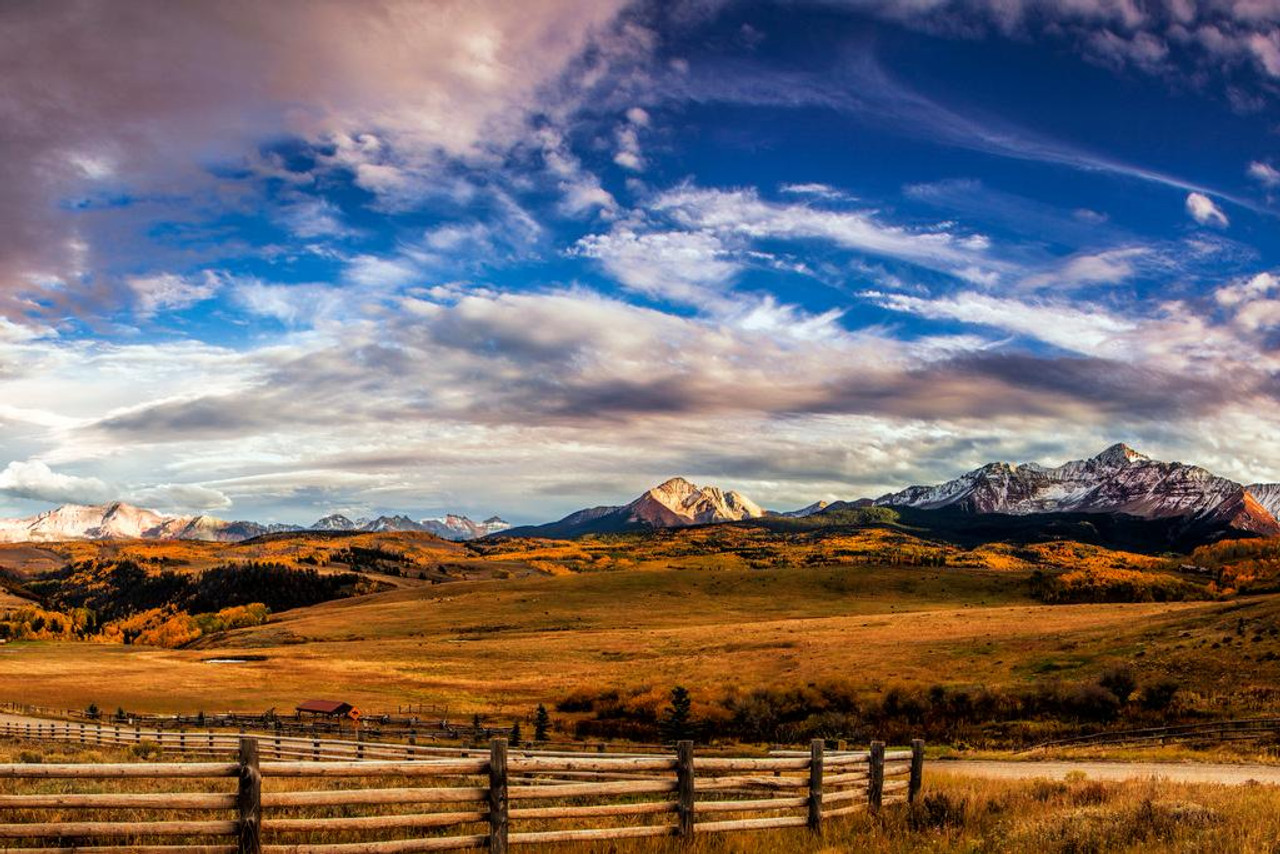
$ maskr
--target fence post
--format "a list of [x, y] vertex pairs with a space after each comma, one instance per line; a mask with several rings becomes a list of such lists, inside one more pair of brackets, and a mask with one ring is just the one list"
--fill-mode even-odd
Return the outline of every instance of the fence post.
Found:
[[920, 739], [913, 739], [912, 744], [912, 754], [908, 793], [908, 803], [914, 803], [918, 796], [922, 786], [922, 782], [924, 759], [924, 741]]
[[811, 752], [809, 770], [808, 803], [808, 828], [815, 833], [820, 833], [822, 828], [824, 763], [825, 753], [825, 741], [821, 739], [812, 739], [811, 744]]
[[682, 840], [691, 841], [695, 832], [695, 783], [694, 746], [692, 740], [680, 740], [676, 744], [678, 815], [678, 835]]
[[238, 854], [261, 854], [260, 832], [261, 812], [261, 776], [259, 768], [258, 743], [256, 739], [241, 737], [239, 745], [239, 774], [237, 800], [238, 822]]
[[881, 741], [873, 741], [870, 746], [868, 785], [868, 810], [873, 813], [878, 812], [882, 804], [884, 775], [884, 762], [885, 744]]
[[488, 850], [491, 854], [508, 854], [509, 815], [507, 757], [507, 739], [494, 737], [491, 741], [489, 767], [488, 812], [489, 829]]

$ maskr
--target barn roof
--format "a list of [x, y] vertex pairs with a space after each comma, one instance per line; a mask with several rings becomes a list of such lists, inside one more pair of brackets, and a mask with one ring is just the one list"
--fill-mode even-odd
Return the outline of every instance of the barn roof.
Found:
[[354, 708], [349, 704], [341, 701], [321, 700], [312, 699], [305, 702], [297, 706], [295, 710], [301, 712], [309, 712], [321, 714], [344, 714]]

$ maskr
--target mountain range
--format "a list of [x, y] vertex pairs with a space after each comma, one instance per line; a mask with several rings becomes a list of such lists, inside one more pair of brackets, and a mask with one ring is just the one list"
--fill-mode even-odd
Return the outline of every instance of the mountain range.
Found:
[[422, 531], [452, 540], [469, 540], [504, 530], [511, 526], [496, 515], [478, 523], [465, 516], [450, 514], [441, 519], [434, 518], [416, 521], [402, 515], [353, 520], [337, 514], [327, 516], [308, 527], [283, 524], [262, 524], [250, 521], [227, 521], [206, 515], [172, 516], [121, 502], [99, 505], [64, 505], [31, 517], [0, 520], [0, 542], [48, 542], [97, 539], [146, 539], [236, 542], [267, 534], [313, 530], [363, 532]]
[[875, 499], [877, 505], [931, 510], [950, 508], [970, 513], [1024, 515], [1047, 513], [1123, 514], [1144, 519], [1182, 518], [1189, 523], [1210, 523], [1261, 536], [1280, 536], [1276, 514], [1280, 509], [1280, 484], [1242, 485], [1193, 465], [1155, 460], [1123, 444], [1116, 444], [1093, 457], [1050, 468], [1034, 463], [991, 463], [936, 486], [915, 486]]
[[67, 505], [24, 519], [0, 519], [0, 542], [135, 538], [180, 539], [232, 542], [272, 533], [309, 530], [362, 532], [421, 531], [452, 540], [470, 540], [488, 536], [570, 538], [591, 534], [616, 533], [746, 521], [767, 517], [789, 517], [820, 525], [850, 509], [880, 506], [928, 513], [936, 511], [979, 519], [1063, 516], [1140, 520], [1155, 525], [1179, 542], [1205, 541], [1233, 535], [1280, 536], [1280, 483], [1244, 485], [1187, 463], [1157, 461], [1121, 443], [1092, 457], [1049, 467], [1034, 463], [992, 462], [938, 485], [912, 486], [874, 499], [814, 503], [797, 510], [778, 513], [764, 509], [739, 492], [675, 477], [646, 491], [627, 504], [585, 508], [552, 523], [514, 528], [495, 515], [478, 523], [462, 515], [416, 520], [404, 515], [352, 519], [340, 514], [327, 515], [308, 527], [222, 520], [209, 516], [169, 516], [120, 502], [103, 505]]

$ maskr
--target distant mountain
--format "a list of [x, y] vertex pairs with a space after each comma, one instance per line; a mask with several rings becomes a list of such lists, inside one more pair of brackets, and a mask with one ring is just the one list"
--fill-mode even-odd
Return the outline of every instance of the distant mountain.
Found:
[[570, 538], [592, 533], [613, 533], [636, 530], [656, 529], [741, 520], [765, 516], [765, 511], [749, 499], [734, 490], [726, 491], [714, 486], [700, 487], [683, 478], [676, 477], [648, 490], [628, 504], [621, 506], [604, 506], [580, 510], [556, 522], [543, 525], [512, 528], [503, 532], [503, 536], [523, 536]]
[[1049, 513], [1124, 514], [1144, 519], [1183, 519], [1190, 525], [1217, 526], [1265, 536], [1280, 536], [1274, 508], [1280, 507], [1280, 485], [1259, 485], [1248, 488], [1196, 466], [1175, 462], [1156, 461], [1120, 443], [1093, 457], [1049, 468], [1033, 463], [1017, 465], [1000, 462], [988, 464], [936, 486], [915, 486], [875, 499], [877, 505], [934, 510], [948, 508], [976, 514], [1024, 515]]
[[791, 518], [805, 518], [821, 512], [830, 506], [829, 501], [821, 500], [796, 510], [777, 513], [776, 515]]
[[442, 519], [424, 519], [421, 523], [423, 529], [446, 539], [457, 540], [471, 540], [510, 529], [512, 525], [496, 515], [479, 522], [475, 522], [466, 516], [449, 514]]
[[437, 518], [416, 521], [405, 515], [381, 516], [374, 519], [358, 519], [354, 521], [340, 514], [332, 514], [319, 520], [311, 526], [310, 530], [366, 532], [393, 532], [412, 531], [427, 532], [443, 538], [458, 541], [470, 540], [510, 528], [509, 524], [496, 515], [477, 523], [464, 515], [450, 514], [441, 519]]
[[290, 525], [262, 525], [254, 522], [221, 520], [207, 515], [187, 516], [170, 516], [122, 502], [114, 502], [103, 505], [66, 505], [24, 519], [0, 519], [0, 542], [46, 542], [99, 539], [134, 539], [193, 540], [234, 542], [269, 533], [301, 529]]
[[206, 515], [169, 515], [121, 502], [99, 505], [65, 505], [28, 518], [0, 519], [0, 542], [48, 542], [101, 539], [193, 540], [215, 542], [237, 542], [265, 535], [309, 530], [331, 532], [388, 532], [411, 531], [425, 532], [453, 540], [467, 540], [509, 528], [509, 524], [495, 515], [478, 524], [465, 516], [449, 515], [442, 520], [430, 519], [419, 522], [403, 515], [353, 520], [341, 514], [327, 515], [309, 527], [284, 524], [263, 524], [251, 521], [229, 521]]

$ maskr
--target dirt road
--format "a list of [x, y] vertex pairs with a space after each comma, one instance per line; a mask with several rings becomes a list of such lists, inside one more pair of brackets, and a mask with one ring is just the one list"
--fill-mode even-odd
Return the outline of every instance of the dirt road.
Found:
[[1280, 766], [1248, 764], [1123, 762], [1085, 761], [1050, 761], [940, 760], [926, 763], [926, 769], [967, 776], [1004, 779], [1062, 779], [1072, 773], [1082, 773], [1089, 779], [1114, 781], [1156, 778], [1176, 782], [1240, 785], [1251, 782], [1280, 785]]

